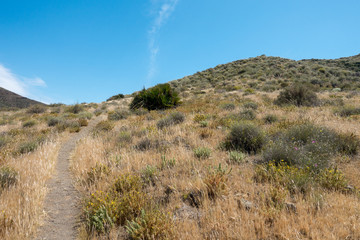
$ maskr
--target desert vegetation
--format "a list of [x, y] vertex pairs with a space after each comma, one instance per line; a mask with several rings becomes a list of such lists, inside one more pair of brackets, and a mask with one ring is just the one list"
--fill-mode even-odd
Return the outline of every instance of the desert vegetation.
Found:
[[360, 143], [359, 112], [360, 98], [358, 80], [358, 56], [334, 60], [309, 60], [297, 61], [262, 56], [223, 65], [165, 84], [161, 84], [130, 95], [116, 95], [101, 103], [65, 105], [61, 104], [44, 105], [34, 104], [24, 109], [3, 108], [0, 115], [0, 239], [29, 239], [36, 237], [38, 228], [45, 222], [44, 200], [48, 191], [46, 181], [53, 177], [59, 149], [70, 136], [74, 136], [83, 128], [91, 132], [79, 140], [71, 156], [70, 169], [81, 198], [78, 205], [81, 210], [77, 239], [359, 239], [360, 201]]
[[113, 105], [117, 112], [127, 112], [126, 117], [109, 118], [94, 129], [94, 133], [79, 142], [72, 159], [72, 170], [76, 179], [76, 186], [83, 195], [82, 204], [82, 225], [79, 230], [80, 239], [301, 239], [356, 239], [360, 237], [360, 230], [357, 226], [359, 206], [359, 131], [357, 114], [340, 114], [339, 98], [345, 106], [358, 106], [360, 99], [357, 95], [347, 98], [347, 92], [320, 91], [315, 93], [310, 86], [303, 85], [289, 85], [284, 90], [271, 93], [255, 90], [249, 95], [242, 91], [200, 94], [194, 93], [183, 99], [183, 103], [174, 108], [146, 111], [141, 114], [132, 111], [118, 99], [119, 106]]

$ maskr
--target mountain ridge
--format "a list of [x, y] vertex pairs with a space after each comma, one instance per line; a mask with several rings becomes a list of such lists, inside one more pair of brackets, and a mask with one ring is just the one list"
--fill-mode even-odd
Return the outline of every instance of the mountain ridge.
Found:
[[36, 105], [39, 104], [44, 105], [43, 103], [27, 98], [8, 90], [4, 88], [0, 87], [0, 108], [26, 108], [32, 105]]

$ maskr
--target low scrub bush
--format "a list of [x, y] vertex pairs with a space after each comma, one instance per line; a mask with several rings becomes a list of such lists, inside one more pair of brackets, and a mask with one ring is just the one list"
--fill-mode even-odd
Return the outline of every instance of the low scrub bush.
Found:
[[32, 140], [32, 141], [25, 142], [20, 144], [18, 148], [18, 153], [23, 154], [32, 152], [36, 150], [39, 144], [38, 143], [36, 140]]
[[78, 122], [80, 126], [80, 127], [87, 126], [88, 126], [88, 120], [84, 118], [80, 118], [78, 121]]
[[299, 193], [307, 195], [315, 189], [320, 188], [328, 190], [346, 192], [352, 191], [347, 188], [348, 183], [343, 174], [336, 168], [329, 168], [319, 169], [315, 170], [309, 167], [300, 168], [295, 166], [288, 165], [284, 160], [279, 163], [272, 162], [262, 165], [258, 165], [255, 171], [254, 179], [258, 182], [267, 182], [285, 187], [291, 194], [295, 194]]
[[206, 147], [199, 147], [194, 149], [194, 156], [199, 159], [206, 159], [210, 157], [211, 153], [211, 149], [210, 149]]
[[2, 189], [8, 188], [16, 184], [18, 180], [18, 172], [14, 169], [12, 167], [4, 166], [0, 168], [0, 194]]
[[85, 203], [84, 210], [84, 215], [83, 217], [86, 223], [87, 231], [90, 233], [96, 232], [101, 233], [107, 233], [113, 225], [124, 226], [127, 222], [136, 219], [136, 217], [140, 216], [142, 209], [144, 209], [148, 202], [148, 197], [143, 191], [143, 185], [141, 179], [134, 175], [125, 174], [120, 176], [108, 190], [104, 192], [96, 192], [89, 197]]
[[315, 106], [319, 105], [319, 100], [317, 97], [316, 93], [315, 93], [308, 87], [304, 85], [300, 84], [295, 84], [293, 85], [288, 87], [280, 93], [276, 100], [275, 99], [275, 104], [280, 105], [286, 105], [288, 104], [298, 106]]
[[246, 156], [244, 153], [237, 151], [230, 151], [229, 154], [229, 161], [230, 163], [234, 163], [238, 164], [243, 163]]
[[77, 114], [83, 111], [84, 110], [84, 106], [80, 104], [74, 104], [76, 105], [69, 106], [65, 108], [65, 112], [76, 114]]
[[125, 97], [124, 94], [119, 94], [115, 95], [111, 97], [106, 100], [108, 103], [108, 101], [117, 100], [123, 99]]
[[229, 134], [225, 140], [224, 147], [228, 150], [237, 150], [251, 154], [255, 154], [259, 152], [262, 148], [265, 143], [265, 134], [256, 126], [252, 124], [248, 123], [239, 123], [241, 124], [234, 125], [231, 129]]
[[347, 117], [355, 115], [360, 115], [360, 108], [358, 107], [348, 106], [344, 106], [346, 107], [343, 107], [335, 111], [335, 114], [337, 114], [341, 116], [342, 117]]
[[225, 103], [221, 105], [220, 104], [220, 108], [224, 110], [230, 111], [235, 110], [236, 107], [235, 104], [231, 103]]
[[113, 123], [109, 121], [104, 120], [100, 122], [95, 126], [94, 131], [96, 133], [104, 132], [108, 132], [112, 130], [114, 128], [114, 124]]
[[200, 123], [202, 121], [206, 121], [207, 117], [203, 114], [196, 114], [193, 119], [194, 122], [196, 123]]
[[137, 240], [145, 240], [160, 239], [158, 240], [167, 239], [171, 239], [172, 234], [172, 230], [173, 224], [170, 215], [167, 215], [160, 211], [151, 207], [149, 210], [142, 209], [140, 215], [135, 218], [135, 219], [131, 221], [127, 221], [126, 230], [128, 234], [130, 239]]
[[240, 119], [245, 120], [254, 120], [256, 118], [256, 114], [253, 110], [249, 109], [244, 109], [246, 110], [241, 111], [239, 115], [240, 117]]
[[114, 110], [116, 111], [109, 112], [108, 115], [108, 120], [115, 121], [126, 119], [129, 115], [129, 112], [124, 110]]
[[38, 104], [36, 105], [34, 105], [30, 107], [27, 109], [27, 113], [33, 114], [37, 114], [44, 113], [46, 111], [46, 107], [44, 105]]
[[146, 90], [144, 89], [136, 95], [130, 105], [130, 109], [145, 108], [149, 110], [153, 110], [171, 108], [176, 106], [180, 104], [180, 98], [178, 97], [178, 93], [173, 90], [169, 84], [159, 84], [154, 87], [150, 88]]
[[49, 127], [54, 126], [55, 126], [60, 123], [63, 122], [63, 119], [62, 119], [58, 117], [54, 117], [50, 118], [47, 122], [47, 123]]
[[157, 127], [160, 129], [173, 125], [176, 125], [181, 123], [185, 121], [185, 115], [183, 113], [179, 112], [176, 112], [172, 113], [167, 117], [158, 121], [157, 123]]
[[34, 120], [29, 120], [25, 122], [21, 125], [23, 126], [21, 127], [28, 128], [35, 126], [37, 122]]
[[341, 154], [352, 155], [357, 154], [359, 145], [359, 140], [354, 134], [339, 134], [332, 130], [309, 123], [304, 123], [306, 124], [295, 125], [280, 134], [274, 140], [266, 149], [263, 154], [263, 157], [266, 162], [274, 161], [276, 163], [283, 161], [287, 164], [302, 167], [316, 167], [322, 169], [328, 167], [331, 163], [332, 156], [338, 153]]
[[245, 109], [249, 109], [256, 110], [258, 108], [258, 104], [254, 102], [247, 102], [246, 103], [245, 102], [243, 106]]
[[269, 115], [266, 115], [263, 119], [266, 124], [271, 124], [278, 121], [278, 117], [277, 116], [272, 114], [267, 114]]
[[142, 169], [141, 174], [142, 179], [144, 183], [145, 184], [147, 185], [152, 184], [154, 186], [156, 185], [155, 182], [157, 178], [158, 170], [156, 166], [147, 165], [146, 167]]

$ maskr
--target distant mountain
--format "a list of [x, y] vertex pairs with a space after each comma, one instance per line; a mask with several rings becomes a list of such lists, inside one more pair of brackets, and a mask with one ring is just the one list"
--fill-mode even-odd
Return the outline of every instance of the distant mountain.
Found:
[[359, 55], [330, 60], [318, 59], [310, 59], [297, 61], [278, 57], [268, 57], [264, 55], [256, 57], [232, 62], [214, 67], [177, 80], [169, 82], [179, 93], [190, 92], [200, 93], [206, 89], [214, 89], [214, 91], [222, 91], [245, 90], [250, 91], [254, 89], [265, 91], [272, 91], [283, 88], [293, 82], [302, 82], [311, 84], [318, 88], [323, 89], [341, 88], [343, 90], [351, 90], [360, 89], [360, 53]]
[[40, 104], [43, 105], [43, 103], [38, 102], [19, 95], [10, 91], [0, 87], [0, 108], [26, 108], [32, 105]]

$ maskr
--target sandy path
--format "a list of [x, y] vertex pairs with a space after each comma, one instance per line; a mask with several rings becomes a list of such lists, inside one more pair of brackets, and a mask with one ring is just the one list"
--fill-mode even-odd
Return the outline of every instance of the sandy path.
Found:
[[40, 240], [56, 239], [63, 240], [76, 239], [77, 232], [76, 228], [78, 224], [80, 211], [79, 204], [79, 194], [73, 186], [73, 180], [69, 168], [70, 164], [69, 161], [71, 152], [75, 149], [76, 143], [78, 140], [86, 136], [101, 119], [98, 117], [90, 122], [88, 126], [84, 128], [78, 133], [72, 135], [62, 146], [59, 152], [54, 176], [48, 185], [49, 189], [49, 192], [46, 197], [44, 209], [47, 214], [47, 218], [44, 225], [39, 230], [37, 239]]

